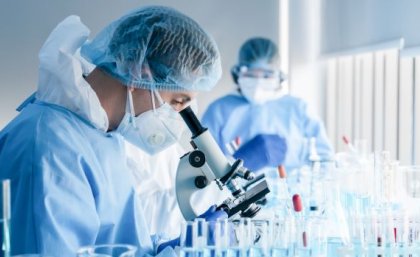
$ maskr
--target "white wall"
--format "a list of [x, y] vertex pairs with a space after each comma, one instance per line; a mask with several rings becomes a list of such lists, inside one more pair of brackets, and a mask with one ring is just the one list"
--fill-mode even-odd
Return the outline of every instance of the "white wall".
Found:
[[326, 113], [325, 106], [325, 86], [326, 82], [325, 73], [325, 55], [359, 48], [368, 49], [370, 45], [375, 45], [404, 37], [405, 47], [420, 46], [420, 33], [418, 29], [420, 22], [420, 1], [414, 0], [290, 0], [290, 43], [290, 93], [306, 100], [311, 112], [324, 118]]
[[413, 93], [417, 87], [417, 66], [414, 61], [414, 56], [406, 56], [411, 54], [419, 55], [420, 35], [418, 28], [420, 21], [420, 0], [321, 0], [321, 55], [335, 61], [331, 64], [329, 86], [330, 92], [338, 93], [335, 100], [337, 104], [330, 104], [332, 110], [327, 117], [328, 130], [337, 146], [344, 147], [340, 136], [345, 135], [355, 138], [366, 138], [372, 150], [381, 150], [385, 149], [391, 152], [392, 158], [399, 159], [401, 164], [408, 164], [419, 163], [418, 151], [415, 143], [417, 136], [417, 96]]
[[[155, 4], [171, 6], [190, 16], [200, 23], [215, 39], [221, 51], [224, 76], [216, 89], [209, 93], [199, 96], [199, 107], [202, 112], [212, 100], [232, 90], [234, 86], [231, 80], [229, 71], [231, 66], [235, 63], [239, 46], [248, 38], [254, 36], [266, 36], [278, 43], [279, 31], [278, 16], [279, 0], [266, 0], [262, 1], [254, 0], [175, 0], [144, 0], [140, 1], [128, 0], [83, 0], [61, 1], [38, 0], [34, 1], [14, 0], [12, 1], [0, 1], [0, 128], [4, 127], [16, 114], [15, 108], [36, 89], [37, 78], [38, 52], [44, 41], [55, 25], [68, 15], [73, 14], [79, 15], [84, 23], [89, 27], [94, 35], [104, 26], [130, 9], [140, 6]], [[93, 14], [89, 10], [94, 10]]]
[[420, 23], [420, 17], [419, 13], [420, 7], [420, 1], [415, 0], [322, 0], [322, 52], [329, 53], [378, 43], [402, 37], [404, 38], [406, 47], [411, 47], [420, 45], [420, 33], [418, 27]]
[[321, 40], [320, 35], [321, 26], [320, 21], [320, 8], [321, 0], [290, 0], [289, 28], [290, 66], [290, 90], [291, 94], [302, 98], [308, 103], [308, 109], [312, 114], [323, 117], [323, 87], [321, 74], [323, 67], [319, 58], [321, 46], [320, 45]]

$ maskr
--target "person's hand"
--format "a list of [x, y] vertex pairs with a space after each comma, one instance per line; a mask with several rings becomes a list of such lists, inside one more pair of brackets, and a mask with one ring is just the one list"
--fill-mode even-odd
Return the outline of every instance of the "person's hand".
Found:
[[[212, 205], [206, 212], [197, 217], [199, 218], [203, 218], [208, 222], [207, 229], [208, 229], [207, 236], [206, 240], [208, 245], [212, 245], [216, 244], [216, 227], [215, 225], [217, 220], [223, 220], [228, 218], [228, 214], [225, 211], [221, 210], [216, 210], [216, 205]], [[227, 232], [225, 231], [221, 231], [222, 234]]]
[[166, 242], [161, 243], [158, 247], [157, 250], [157, 254], [159, 253], [167, 247], [175, 248], [175, 247], [180, 245], [180, 237], [177, 238]]
[[221, 210], [216, 210], [216, 205], [212, 205], [207, 211], [197, 217], [199, 218], [203, 218], [207, 221], [215, 221], [218, 219], [226, 219], [228, 218], [228, 214], [225, 211]]
[[[216, 205], [212, 205], [207, 211], [197, 217], [199, 218], [203, 218], [207, 221], [215, 221], [219, 219], [227, 219], [228, 217], [227, 213], [225, 211], [221, 210], [216, 210]], [[169, 247], [175, 248], [175, 247], [180, 245], [180, 237], [176, 238], [176, 239], [162, 243], [158, 246], [157, 251], [157, 253], [160, 253], [164, 248]], [[191, 235], [187, 235], [187, 241], [190, 242], [191, 240]]]
[[287, 146], [285, 138], [281, 137], [277, 135], [265, 134], [259, 134], [247, 142], [240, 146], [240, 148], [234, 153], [233, 157], [237, 159], [242, 159], [244, 162], [244, 167], [245, 167], [253, 171], [257, 171], [265, 167], [276, 167], [283, 164], [287, 150]]

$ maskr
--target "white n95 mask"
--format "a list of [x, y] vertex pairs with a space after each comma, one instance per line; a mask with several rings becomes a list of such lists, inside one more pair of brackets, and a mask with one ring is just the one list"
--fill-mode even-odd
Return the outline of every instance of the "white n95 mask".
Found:
[[[158, 92], [154, 90], [151, 90], [152, 103], [153, 109], [145, 112], [135, 117], [131, 90], [127, 89], [126, 113], [116, 131], [118, 132], [129, 142], [140, 148], [146, 152], [152, 155], [165, 149], [178, 141], [185, 129], [185, 124], [179, 114], [168, 104], [164, 103]], [[157, 108], [155, 108], [154, 94], [162, 105]]]
[[280, 87], [278, 78], [265, 78], [243, 77], [238, 78], [238, 83], [241, 90], [242, 95], [251, 103], [256, 104], [262, 104], [268, 101], [274, 100], [279, 98], [283, 95], [282, 91]]

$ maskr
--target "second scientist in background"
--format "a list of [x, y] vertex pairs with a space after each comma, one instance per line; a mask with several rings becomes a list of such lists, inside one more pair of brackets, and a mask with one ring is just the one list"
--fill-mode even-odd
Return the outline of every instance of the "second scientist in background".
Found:
[[[238, 62], [231, 70], [232, 76], [238, 91], [222, 97], [211, 104], [203, 115], [202, 121], [203, 125], [208, 127], [225, 154], [232, 154], [237, 158], [244, 159], [246, 167], [257, 169], [271, 166], [284, 165], [287, 170], [292, 170], [300, 167], [308, 163], [310, 152], [310, 138], [315, 138], [317, 155], [323, 160], [329, 160], [333, 155], [333, 149], [327, 137], [323, 123], [319, 120], [309, 116], [307, 110], [307, 105], [303, 100], [284, 93], [281, 82], [286, 78], [279, 69], [279, 58], [277, 46], [269, 39], [256, 37], [246, 41], [240, 48]], [[229, 153], [228, 145], [239, 138], [241, 142], [237, 151]]]

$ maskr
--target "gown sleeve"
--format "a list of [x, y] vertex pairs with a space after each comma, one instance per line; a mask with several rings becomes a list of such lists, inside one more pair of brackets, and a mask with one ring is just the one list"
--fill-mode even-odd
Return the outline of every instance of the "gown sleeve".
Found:
[[[95, 158], [86, 153], [82, 143], [74, 140], [66, 140], [66, 136], [60, 133], [62, 128], [51, 128], [51, 130], [43, 131], [36, 136], [32, 163], [31, 194], [25, 194], [30, 198], [22, 201], [32, 201], [33, 210], [27, 213], [34, 213], [35, 235], [38, 251], [53, 256], [69, 256], [74, 254], [80, 246], [94, 244], [99, 232], [100, 223], [95, 204], [95, 189], [93, 179], [88, 174], [94, 174], [95, 165], [91, 163]], [[67, 139], [77, 139], [71, 136]]]

